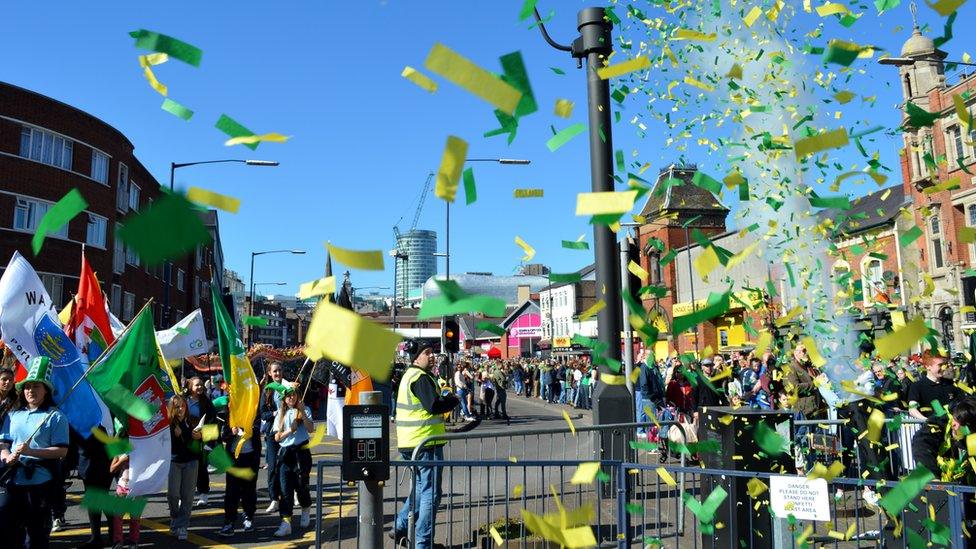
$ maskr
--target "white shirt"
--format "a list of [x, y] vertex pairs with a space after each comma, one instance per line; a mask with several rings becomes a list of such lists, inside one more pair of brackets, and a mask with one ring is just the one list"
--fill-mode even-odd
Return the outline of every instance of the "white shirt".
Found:
[[578, 382], [582, 379], [583, 375], [581, 371], [581, 370], [576, 369], [578, 370], [574, 370], [573, 375], [573, 379]]

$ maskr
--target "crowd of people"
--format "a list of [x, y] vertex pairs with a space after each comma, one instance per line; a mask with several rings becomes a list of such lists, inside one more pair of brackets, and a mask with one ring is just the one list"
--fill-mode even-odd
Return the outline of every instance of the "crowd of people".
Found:
[[[311, 497], [308, 484], [311, 470], [310, 433], [314, 430], [311, 410], [301, 401], [296, 384], [283, 380], [280, 363], [267, 365], [262, 396], [250, 434], [239, 428], [230, 429], [226, 418], [226, 392], [219, 380], [185, 379], [180, 390], [166, 401], [166, 414], [170, 422], [171, 457], [166, 494], [170, 518], [170, 533], [180, 540], [187, 539], [193, 509], [210, 505], [210, 477], [218, 471], [207, 458], [221, 444], [234, 462], [226, 471], [222, 528], [215, 534], [231, 539], [239, 525], [246, 532], [253, 530], [258, 506], [257, 474], [264, 454], [269, 504], [264, 511], [281, 517], [274, 537], [289, 537], [295, 528], [307, 529], [311, 521]], [[15, 385], [13, 370], [0, 368], [0, 529], [9, 534], [10, 547], [46, 548], [51, 533], [65, 528], [66, 492], [72, 476], [82, 480], [85, 490], [110, 490], [122, 498], [129, 493], [130, 481], [140, 475], [126, 453], [111, 456], [98, 436], [83, 438], [70, 429], [65, 415], [53, 405], [50, 358], [36, 357], [29, 361], [27, 377]], [[140, 540], [139, 516], [130, 513], [126, 516], [88, 510], [90, 537], [81, 547], [136, 547]], [[215, 441], [203, 436], [208, 427], [218, 427]], [[103, 514], [109, 526], [109, 539], [102, 536]], [[295, 505], [301, 507], [296, 527], [292, 525]]]

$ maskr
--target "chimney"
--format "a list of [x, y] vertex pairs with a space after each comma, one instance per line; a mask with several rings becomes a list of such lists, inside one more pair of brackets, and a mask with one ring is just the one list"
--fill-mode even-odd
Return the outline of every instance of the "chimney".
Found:
[[517, 305], [522, 303], [529, 299], [531, 294], [530, 285], [519, 285], [517, 291]]

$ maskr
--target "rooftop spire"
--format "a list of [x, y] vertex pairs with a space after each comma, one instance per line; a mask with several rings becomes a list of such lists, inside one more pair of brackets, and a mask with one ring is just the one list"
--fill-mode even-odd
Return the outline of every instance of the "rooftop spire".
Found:
[[916, 0], [911, 0], [909, 7], [912, 15], [913, 23], [914, 30], [918, 30], [919, 28], [917, 17], [917, 12], [918, 10]]

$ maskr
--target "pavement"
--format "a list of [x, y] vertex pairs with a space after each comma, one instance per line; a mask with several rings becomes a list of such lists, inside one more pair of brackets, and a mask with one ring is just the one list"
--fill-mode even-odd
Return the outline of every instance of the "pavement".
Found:
[[[305, 530], [297, 528], [299, 508], [295, 510], [292, 536], [285, 539], [274, 538], [273, 534], [280, 522], [278, 514], [263, 513], [269, 502], [267, 495], [267, 470], [260, 469], [258, 479], [258, 511], [254, 521], [254, 531], [244, 533], [239, 522], [234, 538], [223, 538], [216, 535], [223, 524], [223, 493], [225, 486], [224, 475], [211, 475], [211, 492], [208, 506], [194, 508], [190, 521], [188, 540], [180, 541], [169, 534], [169, 516], [165, 493], [151, 496], [141, 519], [140, 546], [178, 549], [194, 547], [281, 548], [308, 547], [314, 545], [314, 524]], [[509, 434], [544, 428], [559, 428], [566, 425], [562, 412], [567, 411], [576, 426], [590, 425], [590, 411], [577, 411], [568, 406], [547, 404], [536, 398], [527, 399], [510, 392], [508, 402], [510, 421], [496, 420], [454, 424], [453, 429], [482, 433], [497, 432]], [[337, 467], [327, 467], [323, 472], [323, 498], [324, 532], [334, 531], [337, 526], [351, 530], [356, 521], [356, 488], [341, 484]], [[579, 437], [574, 448], [550, 438], [549, 444], [500, 444], [493, 446], [495, 459], [575, 459], [577, 455], [587, 459], [592, 456], [590, 437]], [[90, 534], [86, 512], [78, 506], [83, 494], [82, 482], [75, 480], [67, 491], [68, 510], [64, 529], [51, 535], [51, 546], [55, 548], [77, 547], [86, 541]], [[313, 463], [320, 461], [341, 461], [341, 441], [327, 437], [312, 450]], [[397, 498], [394, 487], [387, 486], [388, 523], [392, 518], [392, 509]], [[313, 487], [313, 515], [314, 511], [314, 487], [317, 481], [317, 471], [313, 468], [311, 480]], [[108, 526], [103, 524], [102, 536], [109, 547]], [[399, 459], [394, 439], [391, 444], [392, 459]], [[481, 459], [492, 459], [482, 454]]]

